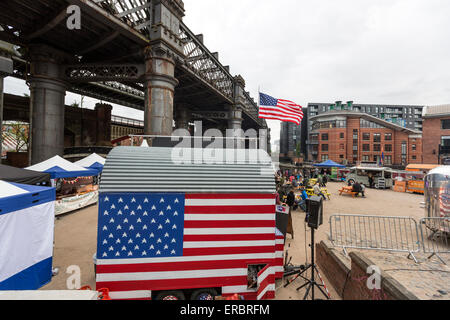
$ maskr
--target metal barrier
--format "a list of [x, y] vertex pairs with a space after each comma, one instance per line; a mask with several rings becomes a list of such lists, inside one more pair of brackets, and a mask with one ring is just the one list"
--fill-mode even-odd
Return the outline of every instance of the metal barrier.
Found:
[[421, 243], [417, 223], [413, 218], [407, 217], [370, 216], [364, 215], [334, 215], [330, 217], [330, 239], [333, 245], [338, 247], [342, 247], [347, 255], [347, 248], [374, 250], [397, 252], [405, 252], [410, 253], [408, 257], [412, 257], [416, 263], [418, 262], [414, 254], [421, 251]]
[[430, 253], [429, 260], [434, 256], [438, 257], [444, 264], [447, 264], [439, 254], [450, 254], [450, 217], [444, 217], [442, 218], [424, 218], [420, 220], [420, 225], [423, 247], [424, 253]]

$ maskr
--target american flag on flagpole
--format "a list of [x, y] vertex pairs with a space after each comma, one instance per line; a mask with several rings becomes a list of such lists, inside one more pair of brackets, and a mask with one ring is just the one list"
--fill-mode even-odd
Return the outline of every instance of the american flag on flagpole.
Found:
[[271, 120], [279, 120], [285, 122], [292, 122], [298, 125], [300, 125], [304, 116], [301, 106], [289, 100], [277, 99], [263, 93], [259, 93], [259, 118]]
[[[97, 288], [109, 288], [112, 299], [151, 299], [151, 291], [176, 290], [186, 288], [222, 288], [222, 294], [253, 294], [254, 298], [262, 299], [273, 298], [275, 294], [275, 277], [282, 269], [282, 260], [283, 246], [278, 244], [275, 223], [275, 195], [269, 194], [185, 194], [181, 193], [149, 194], [144, 193], [122, 194], [111, 193], [100, 195], [97, 255]], [[261, 275], [267, 278], [257, 280], [261, 285], [257, 292], [247, 289], [248, 264], [266, 264], [267, 267]]]

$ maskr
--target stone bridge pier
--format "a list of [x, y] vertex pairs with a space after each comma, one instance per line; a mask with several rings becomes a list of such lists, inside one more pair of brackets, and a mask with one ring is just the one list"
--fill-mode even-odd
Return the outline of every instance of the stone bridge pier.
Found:
[[43, 45], [39, 45], [30, 47], [31, 73], [31, 78], [29, 79], [30, 95], [30, 142], [31, 148], [30, 156], [31, 164], [35, 164], [48, 159], [56, 155], [62, 156], [64, 152], [64, 112], [66, 89], [68, 85], [64, 80], [64, 68], [61, 66], [64, 61], [64, 54], [48, 47]]

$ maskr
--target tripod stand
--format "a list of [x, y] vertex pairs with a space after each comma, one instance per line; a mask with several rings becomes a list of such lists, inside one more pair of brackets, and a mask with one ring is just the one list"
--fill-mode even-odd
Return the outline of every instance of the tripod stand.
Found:
[[[294, 271], [289, 273], [288, 275], [292, 275], [296, 274], [296, 276], [286, 283], [285, 288], [289, 285], [299, 277], [306, 281], [303, 285], [296, 289], [298, 291], [306, 286], [306, 292], [303, 300], [307, 300], [309, 294], [311, 291], [311, 296], [312, 300], [315, 300], [315, 288], [317, 287], [322, 294], [329, 300], [331, 298], [325, 285], [321, 277], [317, 267], [315, 263], [315, 251], [314, 235], [315, 229], [311, 227], [311, 264], [308, 264], [305, 268], [301, 268], [301, 270]], [[311, 270], [311, 278], [309, 279], [303, 275], [309, 270]], [[316, 273], [320, 281], [321, 279], [322, 284], [317, 283], [316, 278]], [[324, 291], [322, 287], [325, 289]]]

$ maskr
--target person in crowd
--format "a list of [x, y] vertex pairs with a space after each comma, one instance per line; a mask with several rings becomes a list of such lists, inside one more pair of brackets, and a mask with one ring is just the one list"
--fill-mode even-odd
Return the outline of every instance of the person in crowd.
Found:
[[326, 201], [327, 200], [325, 195], [323, 193], [318, 182], [314, 185], [313, 190], [315, 195], [320, 196]]
[[322, 178], [322, 181], [323, 187], [327, 187], [328, 180], [328, 176], [326, 172], [325, 172]]
[[296, 205], [296, 199], [295, 194], [293, 190], [294, 189], [290, 189], [288, 194], [287, 197], [286, 204], [289, 206], [292, 211], [292, 209], [296, 210], [294, 208]]
[[361, 190], [362, 196], [364, 199], [365, 197], [365, 192], [366, 188], [365, 184], [361, 183], [361, 187], [362, 191]]
[[357, 198], [361, 193], [362, 197], [365, 197], [365, 195], [362, 187], [360, 183], [356, 181], [353, 185], [352, 190], [353, 192], [357, 193], [356, 196]]
[[323, 184], [323, 177], [324, 176], [320, 175], [318, 176], [318, 180], [317, 180], [320, 187], [321, 187], [325, 186]]
[[[276, 194], [276, 203], [277, 205], [281, 205], [282, 204], [281, 201], [280, 194], [278, 191]], [[279, 190], [278, 187], [277, 190]]]
[[308, 198], [308, 196], [304, 187], [303, 189], [302, 187], [301, 192], [301, 200], [298, 204], [301, 209], [305, 212], [307, 211], [306, 205], [306, 201]]
[[373, 181], [374, 183], [373, 175], [370, 171], [368, 174], [369, 186], [371, 188], [373, 188]]
[[289, 179], [292, 185], [292, 182], [295, 178], [294, 174], [293, 176], [292, 174], [289, 178]]

